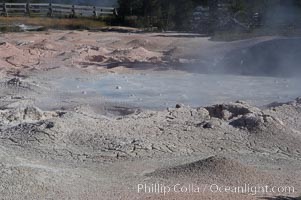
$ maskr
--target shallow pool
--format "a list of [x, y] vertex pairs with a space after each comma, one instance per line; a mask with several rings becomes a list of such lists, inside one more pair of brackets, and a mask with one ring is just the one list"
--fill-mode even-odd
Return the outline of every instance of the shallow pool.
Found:
[[98, 79], [89, 80], [87, 79], [65, 79], [61, 81], [61, 86], [67, 90], [78, 92], [79, 95], [95, 94], [104, 97], [107, 101], [121, 103], [125, 103], [134, 106], [153, 109], [157, 109], [176, 106], [174, 105], [180, 103], [195, 107], [239, 100], [244, 100], [254, 105], [262, 106], [276, 101], [281, 102], [292, 100], [301, 95], [301, 80], [295, 79], [264, 77], [237, 76], [227, 75], [212, 75], [168, 72], [151, 72], [146, 74], [111, 74], [103, 76]]

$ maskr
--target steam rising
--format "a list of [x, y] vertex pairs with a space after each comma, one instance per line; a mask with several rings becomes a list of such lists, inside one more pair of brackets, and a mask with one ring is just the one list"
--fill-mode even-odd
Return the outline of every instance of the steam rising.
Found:
[[277, 38], [279, 39], [274, 39], [257, 44], [247, 48], [241, 49], [228, 53], [225, 57], [219, 64], [221, 67], [223, 64], [224, 72], [233, 73], [245, 75], [266, 76], [301, 76], [301, 38]]
[[301, 16], [300, 7], [297, 7], [298, 1], [294, 0], [286, 0], [284, 1], [279, 1], [279, 3], [268, 6], [266, 10], [265, 11], [264, 24], [268, 26], [278, 27], [285, 26], [288, 28], [290, 26], [300, 26], [301, 22]]
[[215, 73], [220, 73], [244, 75], [259, 76], [282, 76], [286, 77], [299, 76], [301, 75], [301, 37], [291, 37], [300, 34], [301, 30], [301, 8], [298, 1], [294, 0], [288, 0], [284, 1], [278, 1], [278, 3], [268, 4], [268, 5], [263, 12], [262, 22], [262, 26], [254, 30], [255, 34], [260, 33], [259, 35], [268, 35], [262, 38], [262, 42], [259, 42], [254, 39], [247, 45], [231, 50], [229, 45], [226, 53], [218, 54], [213, 54], [207, 55], [210, 59], [206, 66], [201, 66], [200, 71], [211, 71]]

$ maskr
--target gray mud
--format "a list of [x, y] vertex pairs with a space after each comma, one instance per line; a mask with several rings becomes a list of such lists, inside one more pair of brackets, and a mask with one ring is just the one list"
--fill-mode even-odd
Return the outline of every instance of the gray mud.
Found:
[[[301, 99], [295, 97], [300, 96], [300, 79], [267, 75], [260, 72], [252, 76], [207, 74], [199, 69], [194, 74], [192, 69], [185, 69], [162, 68], [138, 69], [133, 67], [135, 63], [158, 65], [166, 62], [172, 64], [197, 58], [204, 58], [213, 53], [221, 56], [239, 49], [245, 49], [271, 39], [266, 37], [228, 43], [216, 43], [204, 38], [189, 38], [172, 35], [168, 38], [152, 34], [135, 34], [50, 31], [46, 33], [23, 34], [6, 34], [0, 46], [0, 183], [0, 196], [4, 199], [126, 199], [202, 199], [207, 200], [218, 199], [235, 200], [276, 199], [281, 195], [285, 199], [300, 196], [301, 184]], [[209, 191], [191, 194], [183, 193], [155, 194], [137, 193], [137, 184], [151, 185], [156, 183], [174, 185], [178, 183], [183, 185], [196, 184], [203, 188], [216, 184], [227, 186], [240, 186], [245, 183], [255, 185], [260, 184], [279, 187], [288, 186], [296, 188], [294, 192], [242, 194], [213, 193]], [[112, 63], [117, 66], [110, 68]], [[124, 66], [125, 62], [131, 67]]]
[[170, 72], [152, 72], [141, 74], [129, 74], [125, 75], [111, 74], [102, 77], [98, 80], [91, 80], [65, 79], [58, 82], [58, 85], [64, 90], [73, 91], [79, 95], [88, 95], [92, 93], [101, 96], [106, 100], [111, 102], [124, 103], [137, 107], [149, 109], [164, 109], [168, 107], [172, 107], [177, 104], [185, 104], [193, 107], [209, 105], [219, 103], [234, 101], [238, 99], [246, 101], [253, 105], [262, 106], [270, 103], [274, 101], [285, 102], [291, 100], [300, 94], [301, 81], [297, 78], [284, 78], [262, 77], [241, 76], [229, 75], [212, 75], [181, 73]]

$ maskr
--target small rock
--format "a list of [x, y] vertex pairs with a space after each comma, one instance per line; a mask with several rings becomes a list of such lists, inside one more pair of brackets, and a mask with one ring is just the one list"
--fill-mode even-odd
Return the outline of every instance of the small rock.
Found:
[[264, 124], [264, 121], [262, 117], [257, 115], [253, 113], [248, 113], [250, 114], [243, 115], [243, 116], [236, 119], [229, 123], [234, 127], [239, 128], [246, 128], [250, 130], [250, 129], [254, 129], [258, 127], [262, 124]]
[[176, 104], [175, 108], [176, 107], [178, 109], [183, 107], [183, 105], [181, 104]]
[[214, 127], [214, 125], [212, 123], [208, 122], [204, 124], [203, 127], [203, 128], [208, 129], [213, 129]]
[[50, 129], [54, 127], [54, 122], [49, 122], [46, 126], [47, 129]]
[[213, 123], [209, 122], [204, 122], [200, 123], [195, 126], [200, 127], [201, 127], [205, 129], [213, 129], [215, 127]]
[[241, 100], [237, 100], [235, 103], [241, 104], [243, 105], [247, 105], [249, 104], [245, 101]]
[[18, 78], [14, 78], [8, 81], [7, 82], [8, 85], [12, 85], [17, 86], [21, 85], [21, 80]]
[[118, 90], [122, 89], [122, 87], [120, 86], [116, 86], [117, 91]]

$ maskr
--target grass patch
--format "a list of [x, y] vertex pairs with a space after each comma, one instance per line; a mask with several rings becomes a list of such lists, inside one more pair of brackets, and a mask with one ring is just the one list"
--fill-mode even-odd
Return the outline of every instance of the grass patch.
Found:
[[98, 19], [77, 18], [71, 19], [62, 18], [58, 18], [28, 17], [0, 17], [0, 24], [9, 26], [15, 24], [23, 24], [35, 26], [42, 26], [46, 28], [47, 29], [97, 29], [106, 26], [105, 22]]

